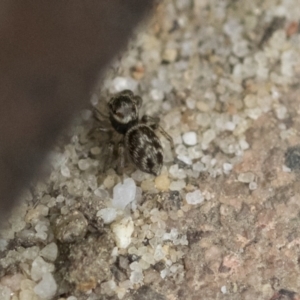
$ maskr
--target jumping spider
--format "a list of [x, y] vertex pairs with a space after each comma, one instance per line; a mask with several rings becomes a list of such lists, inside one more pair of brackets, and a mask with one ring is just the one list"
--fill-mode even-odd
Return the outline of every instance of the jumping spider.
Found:
[[[139, 120], [139, 110], [142, 104], [142, 98], [134, 94], [129, 90], [125, 90], [113, 96], [107, 104], [108, 112], [108, 116], [106, 116], [99, 110], [95, 108], [95, 117], [100, 124], [95, 130], [105, 131], [112, 137], [115, 132], [120, 136], [117, 148], [115, 147], [115, 143], [111, 141], [104, 147], [103, 152], [105, 163], [105, 170], [112, 165], [114, 154], [118, 154], [117, 165], [117, 172], [120, 174], [125, 164], [126, 156], [135, 166], [142, 171], [156, 176], [160, 174], [163, 163], [163, 149], [160, 141], [154, 131], [157, 130], [168, 140], [171, 146], [172, 153], [174, 156], [174, 146], [172, 138], [159, 125], [159, 118], [155, 118], [145, 115]], [[108, 120], [102, 120], [105, 116]]]

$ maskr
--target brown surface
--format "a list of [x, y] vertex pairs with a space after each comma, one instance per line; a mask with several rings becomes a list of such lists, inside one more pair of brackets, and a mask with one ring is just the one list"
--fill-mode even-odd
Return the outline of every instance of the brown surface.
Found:
[[0, 152], [0, 211], [6, 210], [10, 207], [22, 188], [28, 183], [42, 161], [47, 151], [61, 130], [78, 110], [87, 105], [88, 95], [100, 71], [125, 43], [134, 26], [139, 21], [150, 6], [151, 1], [140, 1], [136, 0], [122, 1], [98, 1], [1, 1], [1, 12], [0, 35], [1, 42], [0, 55], [1, 60], [0, 69], [0, 139], [1, 143]]

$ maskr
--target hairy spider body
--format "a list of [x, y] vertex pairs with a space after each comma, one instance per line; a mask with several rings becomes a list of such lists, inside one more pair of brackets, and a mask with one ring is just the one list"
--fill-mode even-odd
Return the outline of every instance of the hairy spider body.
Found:
[[153, 130], [148, 126], [144, 124], [139, 124], [130, 128], [125, 135], [125, 145], [128, 150], [128, 153], [132, 161], [141, 171], [152, 174], [157, 176], [160, 172], [163, 164], [163, 151], [160, 140], [155, 134]]
[[[119, 171], [124, 167], [125, 161], [124, 155], [127, 154], [133, 164], [142, 171], [156, 176], [159, 175], [163, 164], [163, 149], [160, 141], [155, 132], [155, 130], [159, 130], [170, 142], [173, 153], [174, 153], [174, 147], [172, 139], [159, 125], [159, 119], [152, 118], [146, 115], [139, 120], [139, 109], [142, 104], [142, 100], [139, 96], [135, 96], [130, 90], [125, 90], [112, 97], [108, 103], [109, 121], [112, 130], [100, 128], [108, 132], [114, 131], [122, 135], [121, 141], [119, 142], [117, 151], [119, 158], [118, 156], [117, 170]], [[110, 142], [105, 152], [107, 156], [106, 168], [112, 160], [115, 146]], [[96, 117], [101, 123], [102, 121], [99, 116], [102, 115], [100, 111], [97, 111]]]

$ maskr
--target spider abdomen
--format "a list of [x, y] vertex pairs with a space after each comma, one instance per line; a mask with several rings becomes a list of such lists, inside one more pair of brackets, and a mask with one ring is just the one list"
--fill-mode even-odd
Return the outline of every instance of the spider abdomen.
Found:
[[128, 130], [125, 136], [125, 142], [126, 146], [129, 156], [132, 161], [141, 171], [155, 175], [159, 175], [163, 164], [163, 151], [161, 143], [159, 139], [156, 135], [154, 131], [148, 126], [144, 124], [139, 124], [134, 126]]

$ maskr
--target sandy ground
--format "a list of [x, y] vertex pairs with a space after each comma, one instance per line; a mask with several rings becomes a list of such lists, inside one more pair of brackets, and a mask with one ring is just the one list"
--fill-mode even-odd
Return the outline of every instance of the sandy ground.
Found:
[[154, 17], [138, 29], [126, 52], [115, 61], [103, 81], [91, 95], [91, 103], [103, 109], [113, 93], [128, 89], [143, 98], [141, 113], [161, 118], [160, 125], [173, 137], [176, 157], [172, 156], [169, 143], [159, 133], [165, 152], [164, 165], [160, 176], [156, 177], [143, 173], [128, 163], [120, 176], [112, 168], [102, 169], [108, 163], [102, 156], [109, 137], [102, 132], [89, 136], [90, 129], [98, 126], [88, 109], [78, 116], [70, 129], [58, 142], [49, 157], [49, 164], [45, 167], [46, 179], [35, 183], [27, 190], [9, 220], [4, 223], [0, 241], [0, 295], [2, 300], [76, 299], [101, 300], [127, 299], [137, 300], [190, 299], [300, 300], [300, 231], [300, 187], [299, 183], [300, 161], [299, 122], [300, 104], [299, 88], [300, 62], [300, 0], [236, 1], [180, 0], [163, 2], [157, 6]]

